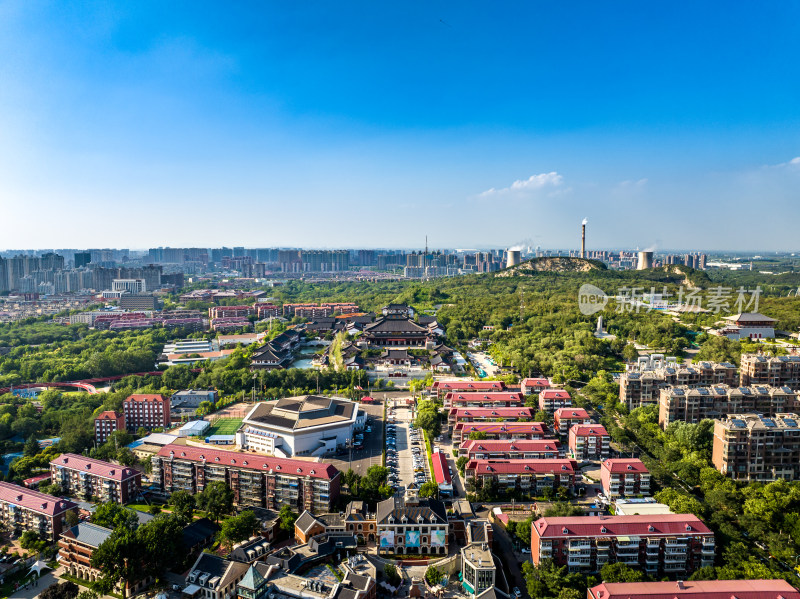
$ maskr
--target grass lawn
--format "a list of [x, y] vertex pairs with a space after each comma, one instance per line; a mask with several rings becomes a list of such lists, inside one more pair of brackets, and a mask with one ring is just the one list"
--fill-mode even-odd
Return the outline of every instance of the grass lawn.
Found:
[[240, 418], [219, 418], [204, 434], [204, 436], [221, 435], [234, 435], [240, 426], [243, 419]]

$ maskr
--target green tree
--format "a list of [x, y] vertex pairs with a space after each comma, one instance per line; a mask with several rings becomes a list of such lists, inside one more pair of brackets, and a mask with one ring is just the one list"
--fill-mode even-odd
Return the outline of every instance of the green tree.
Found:
[[192, 521], [196, 505], [195, 496], [184, 490], [180, 490], [173, 493], [169, 499], [169, 504], [172, 508], [173, 514], [185, 525]]
[[427, 481], [420, 487], [419, 492], [419, 496], [423, 498], [438, 498], [439, 494], [439, 487], [435, 481]]
[[466, 466], [470, 459], [466, 456], [459, 456], [456, 461], [456, 467], [463, 477], [464, 475]]
[[233, 506], [233, 492], [223, 481], [214, 481], [207, 485], [203, 491], [197, 497], [197, 505], [206, 512], [213, 521], [218, 523], [220, 519], [223, 515], [231, 513]]
[[606, 582], [641, 582], [646, 580], [645, 576], [641, 571], [633, 569], [621, 562], [609, 563], [603, 565], [600, 571], [601, 579]]
[[390, 583], [394, 585], [400, 581], [400, 577], [394, 564], [386, 563], [384, 566], [384, 574]]
[[114, 530], [120, 529], [135, 530], [138, 525], [138, 516], [132, 511], [119, 504], [112, 502], [106, 502], [98, 505], [91, 517], [91, 522], [100, 526]]
[[481, 431], [472, 431], [469, 435], [468, 439], [471, 440], [483, 440], [487, 439], [487, 436], [485, 432]]
[[25, 443], [23, 452], [25, 456], [31, 457], [36, 455], [39, 451], [39, 446], [35, 436], [31, 435]]
[[219, 537], [222, 542], [229, 550], [233, 545], [250, 537], [260, 527], [260, 522], [253, 512], [249, 510], [246, 510], [237, 515], [227, 518], [222, 522]]
[[580, 506], [574, 505], [568, 502], [555, 502], [545, 510], [543, 515], [546, 517], [564, 517], [581, 516], [584, 512]]
[[39, 534], [30, 530], [23, 533], [20, 538], [20, 546], [24, 549], [29, 551], [32, 553], [38, 553], [44, 550], [47, 545], [46, 541], [40, 538]]
[[283, 504], [279, 511], [279, 525], [281, 529], [293, 535], [295, 522], [299, 516], [291, 509], [289, 505]]

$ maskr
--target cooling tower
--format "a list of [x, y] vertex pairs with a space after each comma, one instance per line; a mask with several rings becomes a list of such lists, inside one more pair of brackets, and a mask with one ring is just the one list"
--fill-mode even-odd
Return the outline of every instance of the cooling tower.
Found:
[[638, 263], [637, 270], [642, 270], [649, 269], [653, 268], [653, 251], [640, 251], [638, 254]]
[[507, 267], [511, 267], [520, 264], [521, 260], [521, 250], [508, 250], [507, 255]]

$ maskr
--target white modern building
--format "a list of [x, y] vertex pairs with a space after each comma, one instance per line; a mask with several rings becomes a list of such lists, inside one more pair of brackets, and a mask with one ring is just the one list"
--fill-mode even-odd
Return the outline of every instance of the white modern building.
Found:
[[281, 457], [290, 457], [303, 455], [314, 456], [329, 454], [346, 445], [353, 437], [353, 432], [364, 427], [366, 420], [365, 412], [359, 410], [357, 404], [346, 399], [307, 395], [256, 404], [245, 417], [237, 434], [237, 443], [244, 450]]
[[186, 423], [178, 429], [177, 434], [178, 437], [183, 437], [202, 436], [210, 426], [209, 422], [201, 420], [194, 420]]

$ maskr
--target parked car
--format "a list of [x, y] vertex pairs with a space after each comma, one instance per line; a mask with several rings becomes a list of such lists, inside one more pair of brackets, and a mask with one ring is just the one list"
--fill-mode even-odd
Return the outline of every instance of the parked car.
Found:
[[514, 587], [512, 592], [514, 596], [518, 599], [521, 597], [521, 592], [519, 588], [518, 587]]

